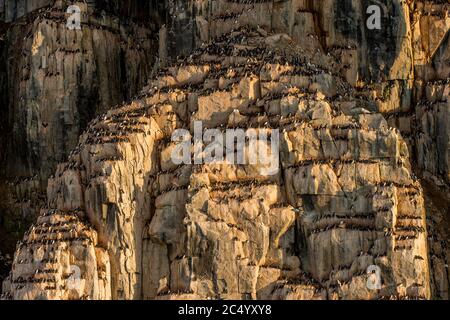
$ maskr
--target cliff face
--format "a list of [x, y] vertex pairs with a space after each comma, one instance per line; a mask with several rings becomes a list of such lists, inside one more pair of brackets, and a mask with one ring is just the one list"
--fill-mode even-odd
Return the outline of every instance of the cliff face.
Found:
[[[0, 1], [8, 26], [1, 44], [4, 57], [18, 57], [0, 69], [6, 104], [1, 110], [7, 120], [2, 122], [4, 151], [5, 213], [21, 221], [43, 207], [40, 217], [17, 247], [11, 274], [4, 284], [4, 297], [18, 299], [158, 299], [221, 298], [309, 299], [448, 298], [448, 275], [449, 153], [449, 4], [444, 1], [382, 1], [382, 29], [370, 31], [366, 26], [368, 1], [225, 1], [109, 2], [98, 1], [83, 7], [85, 24], [79, 32], [65, 28], [63, 1], [41, 11], [28, 5], [19, 10], [21, 1]], [[170, 157], [176, 144], [169, 139], [177, 128], [194, 132], [195, 121], [219, 130], [256, 128], [256, 132], [280, 131], [280, 151], [272, 156], [277, 170], [275, 175], [262, 175], [260, 165], [205, 164], [175, 165]], [[381, 269], [382, 288], [369, 290], [366, 271], [374, 264]], [[147, 79], [151, 79], [139, 96], [102, 116], [95, 116], [137, 93]], [[128, 11], [134, 23], [114, 16]], [[71, 273], [79, 275], [77, 285], [73, 285]], [[85, 134], [79, 135], [93, 117]], [[47, 186], [47, 198], [41, 193]]]
[[[11, 280], [11, 293], [14, 298], [67, 297], [72, 293], [63, 284], [69, 269], [60, 259], [76, 264], [83, 272], [84, 285], [79, 287], [78, 296], [97, 298], [107, 295], [99, 283], [105, 283], [113, 298], [374, 298], [394, 295], [429, 298], [429, 275], [426, 245], [425, 215], [421, 190], [410, 174], [407, 148], [397, 132], [390, 129], [378, 113], [367, 114], [363, 100], [356, 106], [349, 86], [322, 66], [305, 63], [298, 48], [289, 48], [290, 39], [286, 36], [267, 37], [251, 32], [227, 34], [210, 46], [202, 47], [185, 66], [177, 65], [153, 80], [141, 98], [105, 116], [92, 124], [67, 164], [60, 167], [48, 190], [50, 211], [42, 214], [50, 219], [47, 227], [37, 224], [19, 247]], [[257, 165], [175, 165], [170, 158], [175, 145], [169, 141], [174, 129], [193, 128], [193, 121], [201, 120], [208, 128], [282, 128], [279, 173], [273, 176], [261, 175]], [[370, 293], [366, 286], [366, 269], [373, 264], [383, 265], [384, 289]], [[74, 218], [68, 212], [91, 222], [97, 232], [90, 235], [78, 234], [68, 225]], [[99, 264], [77, 259], [71, 251], [82, 251], [81, 255], [95, 257], [94, 252], [103, 252], [101, 248], [108, 250], [98, 258], [107, 263], [105, 278], [98, 277]], [[31, 271], [37, 266], [35, 252], [43, 252], [46, 263], [39, 265], [49, 283], [30, 282]], [[60, 219], [65, 215], [71, 218], [62, 220], [65, 230], [60, 230]]]
[[[2, 39], [2, 75], [1, 94], [3, 103], [0, 111], [2, 120], [0, 189], [5, 197], [0, 205], [4, 222], [2, 230], [10, 240], [16, 241], [35, 219], [41, 207], [45, 206], [46, 198], [47, 179], [53, 174], [57, 164], [66, 160], [69, 153], [77, 144], [79, 136], [95, 116], [130, 98], [142, 89], [154, 66], [158, 45], [152, 23], [143, 24], [137, 17], [136, 22], [119, 19], [112, 10], [102, 14], [93, 5], [79, 4], [82, 11], [82, 30], [69, 30], [66, 25], [69, 14], [65, 13], [67, 6], [59, 0], [54, 6], [37, 9], [24, 1], [5, 1], [5, 16], [17, 18], [8, 28]], [[24, 9], [32, 12], [24, 16]], [[48, 4], [41, 1], [43, 6]]]

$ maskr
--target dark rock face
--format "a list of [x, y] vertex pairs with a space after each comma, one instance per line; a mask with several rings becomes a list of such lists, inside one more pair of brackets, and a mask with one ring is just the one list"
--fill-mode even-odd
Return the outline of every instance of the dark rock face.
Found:
[[0, 3], [0, 20], [7, 22], [11, 22], [22, 17], [27, 14], [36, 10], [43, 8], [52, 4], [56, 1], [54, 0], [2, 0]]
[[[339, 34], [347, 40], [347, 45], [356, 47], [359, 51], [360, 63], [360, 67], [359, 71], [361, 78], [368, 82], [377, 82], [390, 80], [390, 73], [393, 65], [399, 54], [402, 49], [402, 41], [398, 40], [405, 38], [407, 32], [409, 19], [406, 15], [401, 1], [382, 1], [378, 2], [382, 10], [381, 29], [369, 30], [366, 26], [366, 22], [369, 17], [365, 10], [375, 2], [367, 0], [355, 2], [351, 0], [339, 1], [334, 3], [334, 9], [336, 14], [334, 24]], [[406, 70], [409, 66], [404, 66]]]
[[[343, 107], [344, 112], [361, 107], [371, 112], [383, 114], [389, 126], [398, 129], [407, 145], [414, 173], [422, 179], [430, 235], [429, 244], [432, 296], [448, 299], [448, 237], [442, 222], [448, 221], [450, 197], [450, 103], [449, 98], [450, 56], [449, 33], [450, 23], [448, 2], [439, 0], [418, 0], [406, 2], [399, 0], [331, 0], [241, 1], [213, 0], [194, 1], [96, 0], [80, 5], [84, 13], [82, 31], [71, 31], [65, 28], [67, 1], [33, 0], [0, 0], [0, 96], [4, 103], [0, 107], [0, 239], [8, 239], [0, 244], [0, 252], [11, 252], [12, 244], [35, 219], [40, 208], [49, 207], [45, 191], [58, 163], [65, 162], [79, 142], [79, 137], [94, 117], [134, 97], [151, 78], [166, 66], [176, 64], [179, 57], [188, 57], [203, 43], [208, 43], [240, 26], [247, 25], [269, 32], [286, 33], [301, 49], [309, 63], [325, 65], [355, 89], [351, 102]], [[366, 26], [368, 5], [378, 4], [382, 8], [381, 30], [369, 30]], [[320, 88], [332, 97], [340, 92], [326, 81], [326, 76], [318, 76], [312, 80], [325, 84]], [[314, 208], [314, 201], [305, 194], [305, 205]], [[160, 248], [150, 247], [151, 253], [163, 255]], [[121, 255], [117, 252], [107, 258], [116, 261]], [[119, 274], [122, 267], [111, 261]], [[219, 55], [231, 54], [226, 51], [218, 51]], [[121, 295], [116, 292], [111, 295], [116, 298]], [[102, 298], [112, 297], [106, 292]], [[307, 272], [320, 272], [313, 268]]]

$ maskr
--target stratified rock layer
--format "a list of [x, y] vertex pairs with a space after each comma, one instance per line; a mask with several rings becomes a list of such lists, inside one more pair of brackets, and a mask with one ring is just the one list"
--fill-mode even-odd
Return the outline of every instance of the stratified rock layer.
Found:
[[[214, 39], [213, 44], [199, 48], [187, 59], [160, 72], [135, 101], [94, 120], [81, 138], [68, 163], [61, 165], [48, 187], [48, 208], [18, 247], [11, 276], [4, 284], [4, 297], [16, 299], [36, 298], [99, 299], [190, 299], [194, 298], [257, 299], [324, 299], [431, 298], [425, 211], [421, 186], [411, 172], [408, 147], [397, 130], [390, 128], [381, 114], [370, 111], [370, 101], [355, 97], [351, 84], [330, 68], [325, 55], [301, 51], [287, 34], [269, 35], [262, 29], [240, 29]], [[262, 132], [280, 129], [280, 151], [270, 156], [275, 160], [281, 158], [275, 175], [264, 175], [260, 165], [207, 164], [175, 165], [171, 157], [175, 144], [170, 138], [175, 129], [187, 129], [193, 133], [194, 121], [202, 121], [204, 128], [256, 130]], [[381, 267], [382, 287], [378, 290], [370, 290], [367, 271], [372, 264]], [[72, 269], [80, 270], [81, 285], [73, 286]]]

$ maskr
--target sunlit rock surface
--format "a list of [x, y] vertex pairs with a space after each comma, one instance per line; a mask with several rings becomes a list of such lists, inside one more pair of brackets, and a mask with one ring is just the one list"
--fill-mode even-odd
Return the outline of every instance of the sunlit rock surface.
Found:
[[[5, 181], [1, 204], [22, 224], [42, 208], [42, 216], [63, 222], [47, 223], [38, 234], [32, 227], [16, 250], [11, 276], [4, 283], [4, 297], [19, 299], [171, 299], [214, 298], [321, 299], [448, 298], [449, 162], [449, 4], [445, 1], [382, 1], [382, 29], [368, 30], [366, 9], [372, 1], [329, 0], [325, 1], [161, 1], [158, 6], [117, 1], [90, 3], [86, 10], [90, 26], [76, 32], [65, 29], [64, 1], [55, 1], [55, 6], [34, 16], [36, 8], [23, 1], [0, 1], [0, 15], [9, 23], [7, 36], [0, 42], [3, 57], [17, 57], [0, 72], [10, 90], [3, 89], [9, 108], [0, 110], [9, 122], [1, 124]], [[171, 134], [179, 127], [192, 131], [194, 121], [202, 121], [205, 127], [256, 129], [260, 132], [280, 130], [279, 174], [264, 177], [257, 166], [190, 165], [178, 166], [171, 162]], [[366, 269], [373, 264], [382, 267], [382, 289], [368, 290]], [[84, 285], [74, 288], [70, 275], [76, 265], [80, 270]], [[140, 96], [121, 104], [142, 88], [146, 79], [151, 79]], [[67, 224], [76, 230], [71, 236], [58, 229]], [[79, 139], [89, 120], [112, 108], [105, 116], [97, 117]], [[123, 22], [128, 13], [137, 23]]]
[[[407, 146], [397, 130], [389, 128], [381, 114], [368, 112], [362, 99], [355, 104], [352, 87], [324, 65], [310, 63], [288, 36], [281, 34], [269, 36], [263, 30], [244, 29], [220, 36], [211, 45], [200, 47], [188, 60], [163, 70], [133, 102], [96, 119], [90, 126], [66, 164], [60, 165], [48, 188], [48, 207], [74, 214], [98, 232], [80, 246], [92, 260], [79, 261], [72, 251], [71, 239], [66, 240], [50, 226], [35, 240], [33, 228], [18, 249], [10, 278], [5, 284], [5, 293], [15, 299], [40, 296], [47, 298], [60, 297], [93, 298], [106, 297], [110, 289], [112, 298], [126, 299], [205, 298], [317, 299], [430, 298], [425, 216], [421, 186], [411, 173]], [[257, 166], [218, 164], [175, 165], [170, 158], [174, 143], [169, 139], [176, 128], [192, 129], [193, 121], [204, 120], [205, 127], [281, 130], [279, 171], [274, 175], [261, 175]], [[57, 258], [65, 255], [82, 270], [83, 287], [76, 293], [70, 291], [64, 281], [68, 274]], [[367, 268], [374, 264], [382, 266], [383, 286], [378, 292], [367, 289]], [[36, 251], [57, 260], [50, 266], [40, 262], [24, 267], [17, 260], [32, 261]], [[34, 269], [45, 270], [52, 270], [42, 276], [56, 286], [48, 288], [47, 282], [35, 282], [42, 272], [34, 273]], [[109, 270], [103, 279], [95, 275], [96, 269]], [[108, 253], [96, 262], [95, 251]]]

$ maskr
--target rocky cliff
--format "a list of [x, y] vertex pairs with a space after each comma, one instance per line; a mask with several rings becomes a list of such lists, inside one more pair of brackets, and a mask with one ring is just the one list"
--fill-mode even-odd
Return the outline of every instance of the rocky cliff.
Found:
[[[42, 212], [16, 248], [11, 274], [3, 285], [4, 299], [189, 299], [193, 298], [282, 299], [409, 299], [448, 298], [449, 140], [449, 4], [445, 1], [376, 1], [382, 10], [381, 29], [370, 30], [367, 25], [369, 1], [221, 1], [113, 2], [93, 1], [83, 5], [83, 29], [76, 31], [66, 29], [65, 3], [48, 1], [34, 8], [25, 1], [0, 1], [6, 30], [1, 42], [4, 63], [1, 68], [2, 96], [7, 103], [2, 108], [3, 184], [2, 221], [34, 221], [34, 212]], [[243, 130], [268, 135], [279, 129], [279, 153], [271, 155], [277, 174], [262, 175], [261, 164], [175, 164], [171, 155], [177, 144], [170, 139], [175, 130], [184, 129], [192, 133], [198, 120], [206, 128]], [[382, 286], [373, 291], [367, 284], [370, 266], [379, 267]], [[250, 154], [253, 146], [248, 140], [243, 147]], [[145, 85], [139, 95], [127, 101]], [[127, 11], [129, 20], [120, 16]]]
[[[68, 16], [65, 4], [59, 1], [55, 5], [34, 10], [34, 1], [5, 2], [5, 17], [18, 17], [8, 27], [2, 39], [2, 81], [1, 85], [2, 107], [0, 111], [2, 122], [0, 188], [3, 194], [1, 206], [3, 221], [3, 232], [9, 240], [16, 239], [36, 218], [40, 207], [45, 206], [47, 179], [53, 174], [57, 164], [66, 160], [69, 153], [77, 144], [78, 138], [92, 118], [131, 97], [141, 90], [154, 67], [158, 44], [152, 23], [143, 23], [137, 18], [119, 19], [112, 10], [107, 14], [100, 12], [93, 6], [80, 3], [82, 14], [82, 30], [71, 30], [66, 27]], [[32, 12], [24, 16], [23, 7]]]

